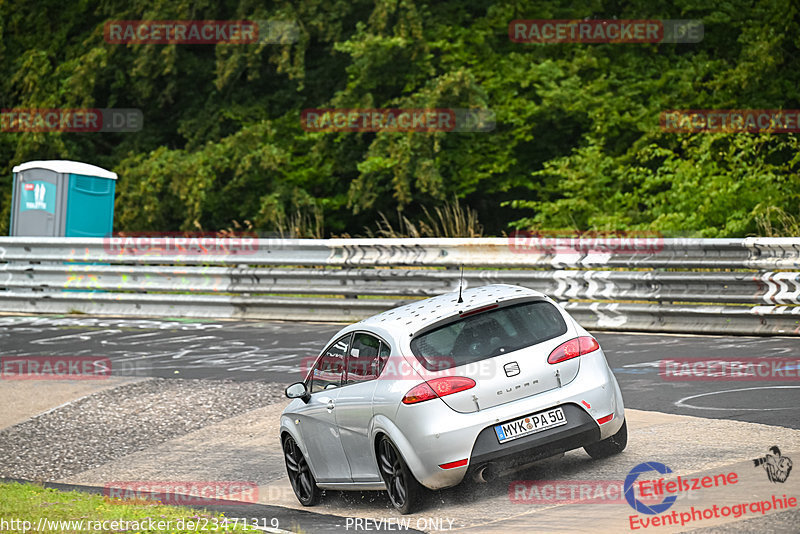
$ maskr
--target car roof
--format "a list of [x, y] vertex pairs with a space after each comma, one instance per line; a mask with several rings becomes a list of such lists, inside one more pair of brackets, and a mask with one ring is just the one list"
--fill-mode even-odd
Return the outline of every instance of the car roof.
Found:
[[384, 329], [395, 335], [404, 333], [408, 335], [417, 332], [426, 327], [453, 316], [489, 305], [505, 301], [528, 297], [546, 297], [542, 293], [525, 287], [503, 284], [492, 284], [463, 290], [462, 295], [463, 303], [458, 303], [459, 292], [455, 291], [408, 304], [376, 315], [361, 321], [352, 326], [376, 327]]

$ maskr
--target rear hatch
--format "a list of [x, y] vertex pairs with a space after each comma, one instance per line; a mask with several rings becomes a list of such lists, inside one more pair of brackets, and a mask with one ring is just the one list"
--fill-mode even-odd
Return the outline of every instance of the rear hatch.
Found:
[[411, 342], [413, 356], [405, 357], [427, 381], [452, 377], [468, 377], [475, 381], [475, 387], [441, 397], [448, 406], [458, 412], [469, 413], [500, 405], [561, 387], [574, 380], [579, 370], [580, 358], [574, 358], [555, 364], [548, 363], [547, 358], [555, 348], [578, 335], [571, 320], [566, 320], [555, 306], [548, 301], [539, 300], [503, 307], [494, 307], [478, 314], [464, 313], [453, 321], [417, 335]]

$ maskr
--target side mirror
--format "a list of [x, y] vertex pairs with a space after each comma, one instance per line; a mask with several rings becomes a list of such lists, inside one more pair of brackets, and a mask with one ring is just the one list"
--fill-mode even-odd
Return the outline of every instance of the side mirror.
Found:
[[310, 395], [303, 382], [297, 382], [287, 387], [285, 391], [285, 396], [291, 399], [299, 398], [307, 403], [310, 398]]

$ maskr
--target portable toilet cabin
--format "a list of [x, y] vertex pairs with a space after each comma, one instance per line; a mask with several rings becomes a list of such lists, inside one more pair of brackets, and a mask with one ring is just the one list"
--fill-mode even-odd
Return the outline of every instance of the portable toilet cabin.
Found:
[[86, 163], [64, 160], [26, 162], [13, 168], [13, 179], [10, 236], [97, 237], [104, 237], [112, 233], [116, 173]]

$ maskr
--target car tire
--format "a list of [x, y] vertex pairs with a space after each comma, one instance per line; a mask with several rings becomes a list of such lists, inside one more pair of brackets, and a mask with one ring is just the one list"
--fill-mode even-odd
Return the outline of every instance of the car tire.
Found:
[[623, 420], [623, 423], [618, 432], [611, 436], [594, 444], [590, 445], [584, 447], [585, 451], [594, 459], [602, 459], [612, 456], [621, 452], [626, 448], [627, 442], [627, 427], [626, 420]]
[[378, 444], [377, 457], [380, 472], [386, 486], [392, 504], [398, 512], [405, 515], [411, 513], [416, 507], [423, 491], [422, 487], [413, 475], [397, 449], [387, 436], [383, 436]]
[[317, 487], [316, 482], [308, 464], [295, 440], [292, 436], [287, 436], [283, 441], [283, 448], [288, 477], [298, 501], [304, 506], [313, 506], [319, 503], [321, 496], [321, 490]]

